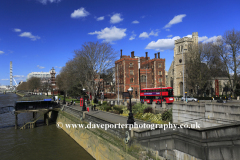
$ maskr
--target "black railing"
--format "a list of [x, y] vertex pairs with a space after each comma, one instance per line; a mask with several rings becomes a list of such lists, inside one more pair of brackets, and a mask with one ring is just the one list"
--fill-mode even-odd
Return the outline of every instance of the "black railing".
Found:
[[17, 101], [15, 104], [15, 111], [22, 110], [30, 110], [45, 109], [49, 109], [58, 108], [59, 106], [60, 105], [55, 102], [51, 101], [37, 100], [39, 101]]

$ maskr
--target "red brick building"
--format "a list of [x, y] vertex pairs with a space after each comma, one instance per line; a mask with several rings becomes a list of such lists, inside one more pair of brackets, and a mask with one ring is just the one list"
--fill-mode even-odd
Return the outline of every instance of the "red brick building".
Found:
[[131, 58], [130, 56], [122, 55], [122, 49], [121, 52], [121, 56], [119, 60], [115, 61], [115, 75], [116, 82], [115, 84], [116, 88], [115, 90], [117, 95], [118, 93], [118, 81], [119, 83], [119, 92], [120, 98], [122, 98], [122, 94], [123, 92], [127, 92], [127, 89], [131, 86], [133, 89], [133, 98], [140, 98], [140, 89], [144, 88], [148, 88], [165, 87], [165, 59], [160, 59], [160, 52], [158, 52], [158, 56], [157, 58], [157, 53], [155, 53], [155, 58], [151, 60], [149, 56], [148, 58], [148, 52], [146, 52], [146, 56], [144, 57], [138, 57], [134, 56], [134, 52], [135, 51], [131, 52]]

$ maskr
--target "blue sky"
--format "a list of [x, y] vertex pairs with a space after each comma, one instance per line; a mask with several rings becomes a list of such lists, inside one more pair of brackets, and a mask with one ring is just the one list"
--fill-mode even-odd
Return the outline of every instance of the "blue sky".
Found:
[[9, 77], [10, 61], [13, 61], [13, 74], [17, 82], [25, 80], [28, 73], [33, 72], [48, 72], [53, 66], [58, 73], [68, 60], [73, 58], [74, 50], [80, 49], [83, 43], [90, 41], [110, 42], [115, 50], [118, 51], [120, 57], [120, 49], [123, 49], [123, 55], [130, 55], [130, 51], [135, 51], [135, 56], [145, 56], [146, 51], [151, 58], [154, 58], [154, 53], [161, 51], [161, 58], [166, 58], [166, 70], [168, 70], [173, 59], [173, 54], [174, 40], [180, 38], [190, 35], [194, 32], [198, 32], [199, 40], [206, 42], [213, 40], [219, 35], [223, 35], [225, 31], [233, 29], [240, 30], [240, 0], [232, 0], [171, 0], [167, 1], [159, 0], [58, 0], [0, 0], [0, 85], [10, 85]]

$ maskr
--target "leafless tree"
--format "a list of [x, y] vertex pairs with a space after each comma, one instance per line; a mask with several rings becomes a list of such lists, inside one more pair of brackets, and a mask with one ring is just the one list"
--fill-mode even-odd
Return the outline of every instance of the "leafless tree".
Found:
[[41, 88], [43, 92], [47, 93], [47, 97], [48, 96], [48, 92], [51, 88], [52, 87], [51, 83], [47, 82], [45, 82], [41, 84]]
[[[225, 68], [227, 72], [227, 74], [231, 88], [232, 88], [235, 92], [237, 83], [240, 64], [240, 31], [236, 31], [235, 29], [231, 29], [233, 30], [226, 31], [223, 37], [219, 37], [215, 43], [213, 43], [213, 47], [216, 53], [220, 55], [222, 63], [223, 63]], [[231, 78], [233, 74], [233, 84]]]
[[76, 75], [76, 79], [78, 79], [82, 87], [86, 88], [89, 92], [91, 92], [93, 96], [96, 94], [97, 90], [95, 85], [95, 80], [100, 81], [100, 75], [105, 71], [110, 68], [114, 66], [115, 59], [117, 54], [116, 53], [110, 44], [106, 43], [94, 42], [88, 42], [84, 44], [83, 44], [81, 48], [82, 49], [76, 50], [74, 51], [75, 55], [74, 59], [73, 59], [75, 66], [74, 66], [77, 71]]
[[33, 92], [35, 91], [33, 90], [39, 89], [41, 86], [41, 79], [36, 77], [32, 77], [27, 81], [28, 87], [28, 89]]
[[210, 75], [210, 71], [208, 67], [209, 61], [209, 54], [210, 56], [208, 45], [206, 45], [201, 43], [197, 45], [193, 45], [191, 50], [189, 50], [189, 52], [186, 57], [186, 61], [187, 81], [187, 87], [188, 89], [193, 91], [193, 95], [195, 93], [198, 93], [199, 90], [205, 90], [207, 86], [207, 83], [211, 76]]
[[28, 91], [28, 86], [27, 82], [22, 82], [22, 83], [18, 85], [17, 90], [22, 91]]

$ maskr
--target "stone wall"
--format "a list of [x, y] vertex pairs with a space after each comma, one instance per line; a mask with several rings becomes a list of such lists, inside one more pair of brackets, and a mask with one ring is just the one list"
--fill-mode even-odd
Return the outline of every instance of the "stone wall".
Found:
[[178, 103], [174, 103], [172, 104], [173, 108], [173, 123], [179, 124], [184, 123], [193, 123], [197, 122], [200, 123], [201, 128], [203, 128], [222, 125], [226, 124], [230, 124], [238, 122], [240, 122], [240, 104], [234, 103], [184, 103], [180, 102]]
[[[133, 160], [137, 159], [118, 148], [124, 143], [118, 143], [121, 142], [120, 139], [114, 137], [110, 134], [104, 133], [99, 130], [95, 129], [97, 130], [91, 129], [92, 130], [86, 129], [67, 128], [65, 127], [67, 126], [63, 125], [62, 129], [71, 137], [81, 146], [94, 158], [98, 160], [104, 160], [108, 159], [121, 160], [127, 159], [129, 160]], [[80, 120], [65, 112], [60, 111], [57, 119], [57, 123], [60, 122], [64, 124], [78, 124], [82, 122]]]

